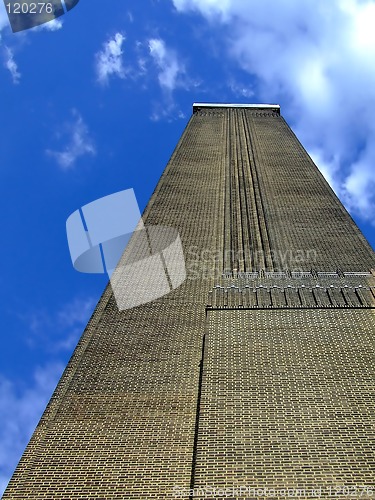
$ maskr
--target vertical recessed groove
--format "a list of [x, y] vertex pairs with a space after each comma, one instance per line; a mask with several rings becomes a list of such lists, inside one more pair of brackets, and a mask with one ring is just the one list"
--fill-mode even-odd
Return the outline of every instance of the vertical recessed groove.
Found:
[[359, 303], [360, 303], [361, 306], [365, 305], [362, 300], [362, 298], [360, 294], [359, 295], [359, 291], [358, 288], [354, 288], [354, 293], [357, 298]]
[[319, 307], [320, 303], [320, 301], [319, 301], [317, 296], [316, 289], [313, 288], [312, 291], [312, 295], [315, 302], [316, 307]]
[[300, 302], [300, 306], [304, 306], [305, 304], [305, 300], [303, 300], [300, 288], [297, 288], [297, 295]]
[[233, 125], [234, 113], [230, 112], [229, 135], [229, 146], [230, 156], [228, 177], [229, 181], [229, 217], [230, 223], [229, 236], [230, 246], [229, 244], [230, 266], [230, 270], [233, 270], [233, 209], [232, 176], [233, 154], [233, 143], [232, 139], [233, 131]]
[[327, 295], [331, 306], [333, 307], [337, 305], [335, 300], [334, 299], [334, 298], [330, 289], [328, 287], [327, 289]]
[[271, 271], [275, 270], [274, 256], [271, 250], [271, 241], [269, 228], [269, 224], [266, 213], [264, 200], [265, 196], [264, 188], [261, 176], [258, 169], [258, 165], [265, 165], [265, 163], [261, 150], [259, 146], [259, 140], [257, 136], [257, 131], [255, 126], [254, 129], [254, 138], [256, 146], [255, 148], [256, 154], [256, 163], [255, 161], [260, 204], [261, 208], [262, 220], [262, 232], [265, 248], [265, 258], [267, 265], [267, 269]]
[[248, 147], [249, 155], [249, 162], [252, 184], [254, 207], [253, 213], [254, 215], [254, 225], [256, 233], [256, 238], [257, 244], [255, 252], [256, 261], [261, 269], [265, 269], [266, 265], [264, 248], [262, 234], [262, 229], [260, 221], [259, 206], [256, 169], [254, 147], [252, 134], [250, 129], [253, 125], [253, 122], [249, 123], [247, 119], [248, 125], [247, 129], [249, 148]]
[[[206, 334], [204, 334], [202, 341], [202, 346], [200, 366], [197, 397], [196, 412], [195, 427], [193, 448], [192, 459], [191, 475], [190, 482], [190, 490], [194, 490], [195, 478], [195, 474], [197, 459], [197, 449], [199, 433], [199, 425], [200, 409], [202, 389], [203, 372], [204, 356], [205, 342]], [[188, 500], [192, 500], [194, 495], [190, 495]], [[206, 324], [207, 322], [207, 310], [206, 312]]]
[[266, 163], [264, 157], [260, 148], [259, 147], [260, 142], [258, 138], [257, 133], [256, 127], [254, 127], [254, 137], [255, 141], [254, 144], [258, 146], [255, 147], [257, 153], [256, 170], [259, 190], [259, 194], [260, 202], [262, 210], [262, 219], [264, 232], [263, 232], [266, 245], [266, 259], [268, 262], [268, 267], [272, 272], [275, 268], [274, 253], [271, 248], [271, 241], [269, 227], [269, 222], [267, 219], [264, 200], [264, 193], [263, 184], [259, 175], [257, 167], [258, 164], [265, 165]]
[[220, 197], [218, 207], [218, 214], [219, 218], [218, 231], [217, 235], [219, 246], [217, 247], [221, 249], [221, 258], [217, 259], [215, 266], [215, 280], [225, 269], [225, 230], [226, 190], [226, 181], [227, 159], [226, 153], [227, 149], [227, 111], [225, 111], [222, 120], [221, 141], [222, 145], [221, 168], [221, 177], [223, 189], [220, 192]]
[[237, 209], [238, 205], [237, 200], [236, 172], [237, 166], [237, 150], [236, 146], [237, 144], [236, 137], [237, 133], [236, 126], [237, 115], [233, 114], [232, 118], [231, 137], [231, 157], [230, 168], [231, 190], [231, 253], [232, 269], [238, 269], [238, 237], [237, 214]]
[[240, 133], [241, 133], [240, 126], [240, 119], [238, 113], [236, 116], [236, 138], [235, 142], [236, 154], [235, 177], [236, 212], [236, 229], [237, 233], [236, 244], [237, 245], [236, 252], [236, 262], [238, 271], [243, 272], [244, 270], [244, 256], [243, 233], [243, 224], [247, 222], [242, 219], [242, 198], [241, 200], [242, 183], [240, 177], [240, 171], [242, 167], [242, 147]]
[[251, 120], [249, 126], [249, 133], [251, 141], [252, 154], [253, 158], [254, 180], [254, 185], [256, 198], [257, 212], [259, 224], [259, 229], [265, 265], [264, 268], [273, 272], [274, 267], [273, 263], [273, 259], [271, 251], [267, 225], [264, 209], [264, 205], [259, 180], [258, 166], [259, 164], [259, 157], [257, 145], [256, 128], [253, 118]]
[[241, 181], [240, 185], [241, 191], [241, 218], [243, 222], [242, 225], [242, 242], [244, 261], [244, 271], [251, 271], [252, 268], [250, 246], [250, 237], [249, 233], [250, 223], [248, 215], [249, 211], [248, 203], [250, 199], [248, 201], [248, 195], [249, 191], [248, 186], [248, 180], [245, 174], [245, 165], [247, 161], [247, 157], [245, 153], [246, 149], [245, 128], [243, 110], [241, 113], [241, 124], [239, 137], [241, 142], [241, 158], [240, 175]]
[[351, 304], [349, 302], [343, 289], [341, 287], [340, 289], [340, 293], [344, 300], [344, 304], [349, 307], [350, 307]]
[[250, 216], [253, 240], [253, 253], [254, 271], [258, 268], [264, 269], [266, 267], [261, 232], [261, 227], [259, 223], [259, 218], [257, 198], [256, 187], [256, 181], [254, 165], [254, 157], [252, 139], [250, 133], [250, 123], [246, 119], [247, 125], [245, 133], [247, 144], [246, 149], [248, 153], [248, 169], [251, 191], [251, 202], [252, 200]]
[[244, 132], [243, 113], [241, 109], [239, 121], [239, 131], [238, 138], [240, 145], [239, 152], [240, 154], [238, 171], [239, 181], [239, 198], [241, 206], [240, 209], [241, 231], [241, 247], [243, 262], [243, 271], [247, 271], [251, 269], [251, 264], [249, 260], [249, 234], [248, 229], [249, 223], [247, 215], [248, 212], [246, 191], [247, 186], [244, 167], [246, 159], [245, 150], [246, 152], [246, 143], [244, 139]]
[[231, 161], [230, 140], [230, 131], [231, 111], [227, 110], [226, 136], [225, 138], [227, 154], [225, 169], [225, 199], [224, 201], [225, 205], [224, 209], [225, 213], [224, 228], [224, 244], [223, 253], [224, 267], [224, 271], [228, 271], [232, 270], [230, 258], [231, 242], [230, 238], [231, 220], [231, 213], [230, 206], [231, 208], [230, 193], [230, 165]]

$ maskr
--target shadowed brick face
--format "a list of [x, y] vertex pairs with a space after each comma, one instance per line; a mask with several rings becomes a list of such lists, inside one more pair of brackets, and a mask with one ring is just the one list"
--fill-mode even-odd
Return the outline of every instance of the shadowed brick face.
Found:
[[101, 298], [23, 456], [4, 495], [4, 499], [171, 499], [177, 491], [187, 499], [189, 489], [194, 488], [194, 498], [215, 498], [212, 488], [233, 488], [227, 498], [258, 498], [240, 487], [275, 489], [273, 498], [283, 498], [282, 488], [303, 491], [300, 497], [331, 497], [343, 490], [353, 498], [369, 498], [369, 490], [353, 489], [374, 486], [374, 399], [375, 265], [375, 254], [281, 116], [277, 108], [214, 107], [198, 105], [143, 215], [145, 224], [171, 226], [179, 230], [186, 259], [187, 281], [167, 296], [130, 310], [119, 311], [109, 285]]

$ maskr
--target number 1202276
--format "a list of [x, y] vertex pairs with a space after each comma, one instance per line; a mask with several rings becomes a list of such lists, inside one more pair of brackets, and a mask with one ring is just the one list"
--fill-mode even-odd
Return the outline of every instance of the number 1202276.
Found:
[[5, 5], [9, 14], [41, 14], [43, 13], [52, 14], [54, 10], [52, 3], [43, 2], [31, 3], [25, 3], [27, 2], [20, 3], [17, 2], [13, 3], [9, 3]]

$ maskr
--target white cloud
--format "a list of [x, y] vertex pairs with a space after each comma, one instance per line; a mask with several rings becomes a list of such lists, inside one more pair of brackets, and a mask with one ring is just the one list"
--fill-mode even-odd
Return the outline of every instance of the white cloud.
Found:
[[26, 386], [21, 387], [0, 375], [0, 495], [2, 494], [35, 428], [63, 370], [63, 365], [59, 363], [53, 363], [46, 366], [37, 368], [33, 374], [31, 382]]
[[103, 47], [103, 50], [96, 54], [96, 69], [98, 81], [102, 84], [107, 84], [110, 76], [116, 76], [120, 78], [125, 78], [125, 69], [123, 63], [123, 52], [122, 47], [125, 41], [124, 35], [120, 33], [116, 33], [114, 37], [106, 42]]
[[373, 118], [373, 110], [375, 106], [375, 3], [369, 0], [306, 0], [303, 5], [297, 0], [264, 0], [260, 2], [253, 0], [173, 0], [176, 8], [179, 12], [197, 11], [211, 23], [211, 29], [219, 29], [223, 45], [222, 52], [236, 61], [241, 68], [256, 78], [256, 94], [265, 102], [280, 102], [283, 113], [307, 149], [315, 154], [322, 169], [338, 194], [352, 212], [368, 219], [375, 220], [375, 122]]
[[47, 154], [55, 158], [59, 166], [64, 170], [68, 170], [73, 168], [78, 158], [85, 155], [95, 155], [96, 151], [94, 143], [90, 136], [87, 125], [84, 122], [77, 110], [73, 110], [73, 115], [74, 119], [73, 122], [67, 125], [65, 133], [69, 135], [69, 141], [67, 146], [61, 151], [46, 150]]
[[230, 12], [231, 8], [232, 0], [172, 0], [177, 10], [183, 11], [186, 10], [198, 10], [205, 16], [211, 19], [219, 16], [222, 20], [226, 20], [228, 12]]
[[[39, 31], [43, 30], [52, 31], [56, 31], [62, 28], [63, 24], [62, 19], [54, 19], [31, 29], [30, 31]], [[9, 26], [9, 22], [4, 2], [0, 2], [0, 34], [3, 27]]]
[[[16, 62], [14, 59], [14, 54], [12, 49], [5, 45], [1, 51], [1, 55], [3, 60], [3, 65], [10, 73], [12, 80], [14, 84], [18, 84], [20, 80], [21, 76]], [[0, 1], [0, 45], [2, 41], [1, 31], [6, 27], [9, 26], [8, 18], [5, 7], [4, 2]]]
[[56, 31], [60, 30], [63, 26], [63, 21], [60, 19], [54, 19], [31, 29], [34, 31], [40, 31], [44, 30], [49, 31]]
[[161, 88], [169, 92], [173, 92], [178, 85], [181, 85], [181, 80], [178, 78], [185, 73], [185, 69], [183, 65], [179, 60], [176, 53], [172, 50], [167, 48], [165, 42], [160, 39], [149, 39], [149, 46], [150, 54], [159, 70], [158, 79]]
[[344, 200], [349, 209], [353, 211], [357, 211], [361, 214], [365, 214], [367, 219], [375, 225], [375, 199], [374, 195], [375, 191], [375, 142], [373, 139], [366, 147], [357, 161], [352, 164], [349, 175], [344, 179], [342, 192]]
[[8, 47], [5, 47], [5, 57], [4, 66], [7, 68], [11, 75], [14, 84], [18, 84], [20, 80], [21, 76], [20, 71], [19, 73], [17, 64], [14, 59], [14, 55], [12, 50]]
[[232, 93], [233, 93], [235, 97], [246, 98], [250, 98], [254, 96], [254, 92], [252, 88], [247, 84], [240, 83], [233, 79], [232, 78], [228, 85]]
[[336, 181], [337, 177], [337, 173], [340, 169], [340, 165], [337, 156], [329, 159], [330, 160], [324, 159], [324, 152], [321, 150], [310, 150], [309, 153], [310, 156], [316, 165], [318, 165], [321, 172], [325, 178], [337, 195], [339, 195], [340, 189], [340, 185]]
[[[27, 383], [8, 379], [0, 374], [0, 496], [1, 496], [42, 414], [63, 371], [64, 366], [61, 362], [56, 361], [41, 367], [37, 367]], [[23, 317], [30, 331], [30, 335], [27, 341], [40, 349], [41, 345], [50, 352], [58, 353], [64, 351], [70, 351], [75, 347], [96, 304], [96, 300], [90, 297], [82, 298], [76, 297], [54, 312], [47, 310], [37, 311]]]
[[[4, 2], [0, 2], [0, 33], [3, 28], [9, 24], [8, 18]], [[0, 40], [1, 42], [1, 37]]]
[[93, 311], [97, 301], [91, 297], [82, 298], [77, 297], [65, 304], [58, 310], [54, 312], [43, 310], [34, 311], [22, 318], [29, 325], [30, 334], [27, 340], [31, 346], [42, 343], [49, 351], [57, 352], [60, 351], [72, 350], [77, 343], [79, 338], [82, 334], [83, 330]]
[[[162, 101], [154, 104], [154, 108], [151, 119], [156, 121], [162, 118], [170, 120], [178, 118], [184, 118], [184, 114], [178, 108], [173, 96], [174, 91], [178, 88], [187, 90], [192, 86], [196, 86], [200, 83], [194, 82], [187, 77], [186, 73], [185, 66], [178, 55], [176, 51], [166, 46], [166, 42], [159, 38], [148, 40], [148, 45], [149, 53], [153, 62], [156, 66], [158, 71], [157, 76], [159, 85], [163, 93]], [[144, 60], [138, 60], [140, 66], [143, 71], [145, 67]]]
[[58, 324], [64, 327], [71, 327], [77, 323], [81, 325], [86, 323], [88, 319], [92, 312], [94, 306], [96, 302], [93, 298], [74, 298], [72, 301], [66, 304], [59, 310], [57, 314], [57, 318]]
[[[14, 58], [14, 54], [12, 49], [6, 46], [5, 46], [3, 51], [4, 57], [4, 66], [10, 73], [14, 84], [18, 84], [20, 82], [21, 74], [19, 71], [18, 66]], [[39, 31], [43, 30], [54, 31], [61, 29], [63, 24], [61, 20], [56, 19], [49, 22], [36, 27], [30, 31]], [[0, 1], [0, 45], [2, 40], [1, 33], [5, 27], [9, 26], [9, 22], [5, 7], [4, 2]]]
[[141, 57], [139, 57], [137, 62], [138, 64], [139, 71], [140, 75], [145, 75], [147, 72], [147, 62], [145, 58]]

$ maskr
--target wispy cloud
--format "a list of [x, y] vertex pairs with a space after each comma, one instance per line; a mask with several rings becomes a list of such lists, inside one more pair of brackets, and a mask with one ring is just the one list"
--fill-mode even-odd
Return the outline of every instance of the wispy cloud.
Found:
[[0, 495], [2, 494], [39, 420], [63, 370], [63, 365], [58, 362], [36, 368], [29, 384], [21, 389], [15, 383], [0, 375]]
[[[50, 21], [30, 29], [29, 31], [42, 31], [40, 30], [55, 31], [60, 30], [63, 26], [63, 21], [60, 19], [54, 19]], [[9, 26], [9, 22], [4, 2], [0, 2], [0, 35], [3, 27]], [[1, 42], [1, 36], [0, 39]]]
[[299, 0], [286, 0], [282, 2], [267, 0], [260, 2], [240, 0], [173, 0], [177, 10], [181, 12], [196, 11], [206, 18], [212, 30], [217, 30], [221, 56], [228, 57], [249, 74], [249, 80], [255, 81], [256, 95], [265, 102], [279, 102], [286, 117], [303, 143], [319, 160], [319, 164], [343, 201], [350, 210], [366, 219], [375, 220], [375, 170], [373, 166], [375, 147], [375, 122], [371, 113], [375, 103], [375, 41], [375, 2], [368, 0], [306, 0], [302, 10]]
[[63, 21], [60, 19], [53, 19], [53, 20], [32, 28], [32, 31], [44, 31], [42, 30], [49, 31], [56, 31], [60, 30], [63, 26]]
[[63, 150], [59, 151], [47, 149], [47, 154], [55, 158], [61, 169], [66, 170], [72, 169], [79, 158], [85, 155], [96, 155], [96, 149], [93, 141], [90, 136], [88, 128], [82, 117], [77, 110], [73, 110], [73, 121], [66, 125], [64, 130], [62, 132], [58, 131], [60, 136], [62, 134], [68, 136], [68, 143]]
[[8, 47], [5, 47], [4, 53], [5, 55], [4, 61], [4, 65], [8, 70], [10, 73], [14, 84], [18, 84], [20, 81], [21, 75], [18, 69], [17, 63], [15, 62], [14, 58], [14, 54], [12, 50]]
[[179, 60], [175, 51], [167, 48], [165, 42], [161, 39], [149, 39], [149, 46], [150, 54], [159, 70], [158, 79], [161, 88], [169, 92], [173, 92], [178, 85], [182, 85], [182, 81], [180, 77], [185, 74], [185, 69], [183, 64]]
[[[2, 494], [42, 414], [63, 371], [64, 366], [60, 361], [56, 360], [44, 366], [36, 368], [28, 383], [20, 385], [15, 381], [10, 380], [0, 374], [0, 495]], [[23, 317], [24, 322], [28, 325], [29, 332], [28, 343], [40, 347], [41, 343], [50, 353], [57, 357], [62, 351], [70, 351], [75, 347], [94, 308], [96, 300], [92, 298], [82, 298], [76, 297], [56, 311], [44, 310], [35, 311]]]
[[174, 118], [183, 118], [184, 114], [179, 110], [173, 95], [174, 91], [178, 88], [187, 90], [192, 86], [196, 84], [188, 78], [186, 71], [185, 66], [177, 52], [166, 45], [165, 41], [159, 38], [156, 38], [148, 40], [149, 55], [157, 69], [157, 77], [159, 85], [163, 93], [162, 101], [154, 105], [154, 110], [151, 119], [156, 120], [163, 118], [171, 119]]
[[0, 42], [1, 40], [1, 32], [3, 28], [9, 24], [5, 6], [4, 2], [0, 2]]
[[249, 98], [253, 97], [255, 93], [251, 86], [248, 84], [241, 83], [235, 80], [236, 79], [231, 79], [228, 85], [231, 91], [235, 97], [244, 98]]
[[[151, 118], [157, 120], [164, 118], [169, 120], [179, 118], [184, 116], [178, 107], [174, 98], [174, 92], [178, 89], [188, 90], [193, 86], [199, 85], [188, 76], [185, 65], [177, 51], [167, 45], [162, 38], [153, 38], [140, 41], [128, 45], [129, 64], [125, 65], [123, 47], [126, 39], [123, 33], [117, 33], [105, 42], [101, 51], [95, 55], [96, 73], [97, 81], [103, 85], [107, 85], [112, 77], [127, 79], [133, 82], [137, 82], [140, 88], [145, 90], [149, 88], [150, 83], [157, 80], [162, 96], [154, 100]], [[132, 16], [128, 13], [130, 22], [132, 22]]]
[[34, 311], [28, 314], [23, 317], [24, 322], [28, 325], [29, 329], [28, 343], [33, 346], [42, 342], [45, 347], [52, 352], [64, 351], [73, 349], [77, 343], [89, 318], [93, 311], [97, 301], [91, 297], [76, 297], [69, 302], [61, 306], [57, 311], [43, 310]]
[[22, 385], [16, 380], [9, 380], [0, 373], [0, 496], [1, 496], [42, 414], [63, 371], [64, 365], [57, 359], [62, 352], [70, 351], [75, 347], [92, 312], [97, 301], [91, 297], [75, 297], [55, 311], [49, 309], [35, 311], [22, 317], [29, 330], [29, 336], [26, 340], [40, 350], [41, 345], [55, 357], [54, 361], [42, 366], [36, 367], [26, 383], [23, 377]]
[[[5, 68], [9, 71], [12, 78], [14, 84], [20, 83], [21, 75], [14, 57], [14, 53], [12, 49], [5, 45], [2, 51], [3, 57], [3, 64]], [[33, 28], [29, 31], [39, 31], [43, 30], [52, 31], [56, 31], [62, 28], [63, 24], [61, 20], [56, 19], [49, 22]], [[4, 2], [0, 1], [0, 46], [2, 41], [1, 32], [5, 27], [9, 26], [9, 22], [7, 14], [5, 8]]]
[[96, 72], [98, 81], [102, 84], [107, 84], [111, 76], [116, 76], [123, 79], [125, 78], [125, 69], [123, 63], [123, 52], [122, 48], [125, 41], [125, 36], [121, 33], [116, 33], [114, 37], [105, 42], [101, 51], [96, 54]]

